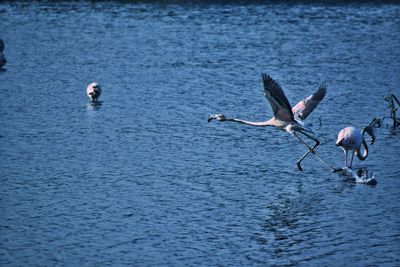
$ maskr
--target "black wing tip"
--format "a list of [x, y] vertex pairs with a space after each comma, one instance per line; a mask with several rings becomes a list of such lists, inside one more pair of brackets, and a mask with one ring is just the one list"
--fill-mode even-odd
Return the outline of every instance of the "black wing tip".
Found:
[[270, 75], [266, 73], [262, 73], [261, 75], [264, 82], [268, 82], [267, 81], [273, 80], [271, 76]]
[[322, 90], [325, 91], [326, 91], [327, 87], [327, 84], [325, 83], [323, 83], [319, 86], [318, 91]]
[[313, 98], [317, 100], [322, 100], [326, 94], [327, 90], [327, 85], [324, 83], [320, 85], [317, 91], [313, 94]]
[[264, 73], [261, 74], [262, 76], [264, 87], [265, 89], [270, 88], [277, 86], [279, 86], [275, 80], [268, 74]]

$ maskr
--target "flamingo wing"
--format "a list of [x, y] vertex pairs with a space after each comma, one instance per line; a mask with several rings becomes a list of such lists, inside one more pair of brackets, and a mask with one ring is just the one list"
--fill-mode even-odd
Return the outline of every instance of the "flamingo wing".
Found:
[[274, 117], [279, 120], [286, 121], [293, 121], [294, 117], [292, 111], [291, 106], [289, 102], [279, 84], [275, 81], [267, 74], [262, 74], [263, 83], [264, 87], [264, 94], [271, 106], [274, 114]]
[[321, 85], [315, 93], [299, 102], [293, 107], [292, 111], [295, 116], [301, 120], [305, 120], [309, 115], [318, 105], [324, 97], [326, 93], [326, 85]]

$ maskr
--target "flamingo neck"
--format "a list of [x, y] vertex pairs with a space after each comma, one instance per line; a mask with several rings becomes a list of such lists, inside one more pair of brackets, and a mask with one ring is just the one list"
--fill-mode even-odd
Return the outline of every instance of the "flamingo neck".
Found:
[[367, 158], [368, 154], [368, 147], [365, 141], [366, 140], [363, 140], [362, 145], [364, 150], [362, 154], [361, 153], [361, 148], [357, 149], [355, 152], [356, 155], [359, 160], [365, 160]]
[[226, 118], [225, 121], [241, 123], [242, 124], [253, 126], [263, 127], [268, 126], [273, 126], [271, 122], [271, 120], [262, 122], [256, 122], [248, 121], [240, 119], [232, 118]]

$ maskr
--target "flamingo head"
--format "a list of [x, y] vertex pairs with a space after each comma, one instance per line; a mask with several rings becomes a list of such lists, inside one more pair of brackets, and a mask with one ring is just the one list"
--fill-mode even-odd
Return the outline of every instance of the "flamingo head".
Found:
[[100, 85], [98, 83], [94, 82], [92, 84], [93, 91], [96, 91], [94, 92], [101, 90]]
[[376, 138], [375, 136], [375, 132], [372, 126], [369, 125], [369, 126], [364, 127], [362, 130], [362, 132], [363, 136], [365, 132], [371, 137], [371, 141], [370, 144], [372, 145], [374, 142]]
[[220, 121], [225, 121], [226, 119], [226, 117], [224, 115], [220, 114], [213, 114], [215, 115], [210, 115], [208, 118], [208, 122], [212, 121], [214, 119]]

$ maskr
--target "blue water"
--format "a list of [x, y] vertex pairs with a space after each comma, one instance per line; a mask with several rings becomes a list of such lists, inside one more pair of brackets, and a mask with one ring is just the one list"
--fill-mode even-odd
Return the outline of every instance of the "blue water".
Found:
[[[322, 82], [328, 85], [328, 93], [322, 103], [307, 120], [321, 141], [318, 153], [330, 164], [338, 167], [344, 164], [343, 152], [335, 146], [336, 136], [340, 129], [350, 125], [361, 128], [373, 118], [390, 115], [384, 96], [391, 92], [400, 97], [400, 6], [391, 4], [366, 4], [356, 3], [329, 5], [321, 3], [291, 4], [238, 4], [209, 2], [196, 4], [116, 1], [100, 2], [16, 2], [0, 2], [0, 36], [5, 42], [6, 70], [0, 71], [0, 266], [269, 266], [273, 265], [336, 266], [400, 266], [400, 252], [400, 131], [384, 127], [377, 129], [377, 139], [366, 162], [355, 161], [355, 166], [362, 166], [376, 173], [377, 186], [357, 184], [336, 173], [331, 172], [311, 155], [303, 162], [303, 172], [297, 170], [295, 162], [307, 150], [287, 133], [273, 129], [207, 121], [207, 115], [215, 113], [256, 121], [269, 119], [273, 113], [262, 93], [261, 72], [267, 72], [280, 83], [292, 105], [315, 91]], [[93, 80], [103, 85], [102, 105], [91, 106], [85, 93], [87, 85]]]

